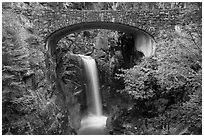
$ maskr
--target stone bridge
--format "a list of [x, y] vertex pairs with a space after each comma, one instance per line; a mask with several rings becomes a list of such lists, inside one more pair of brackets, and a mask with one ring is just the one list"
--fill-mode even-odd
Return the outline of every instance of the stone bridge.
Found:
[[56, 13], [55, 11], [50, 10], [46, 10], [44, 11], [40, 14], [34, 15], [33, 20], [34, 18], [34, 24], [40, 36], [46, 37], [48, 36], [55, 31], [62, 28], [75, 24], [85, 22], [101, 21], [108, 22], [115, 22], [132, 26], [136, 27], [140, 29], [144, 30], [156, 38], [158, 31], [161, 27], [170, 28], [175, 25], [183, 23], [183, 16], [185, 13], [185, 9], [176, 9], [172, 10], [165, 10], [143, 11], [121, 11], [107, 10], [109, 11], [104, 10], [100, 11], [90, 10], [82, 10], [84, 11], [76, 10], [61, 10]]
[[[160, 9], [152, 11], [121, 11], [107, 10], [109, 11], [103, 10], [99, 11], [93, 10], [82, 10], [84, 11], [76, 10], [61, 10], [57, 12], [52, 10], [45, 10], [40, 13], [42, 14], [37, 14], [33, 15], [33, 20], [35, 28], [39, 35], [44, 38], [43, 43], [47, 49], [51, 54], [52, 57], [56, 47], [56, 43], [63, 37], [75, 31], [80, 31], [88, 29], [109, 29], [127, 32], [131, 31], [130, 27], [137, 29], [136, 33], [132, 32], [134, 35], [140, 30], [145, 33], [143, 37], [149, 36], [153, 38], [153, 41], [158, 39], [158, 35], [161, 29], [169, 29], [167, 28], [173, 29], [175, 25], [181, 24], [185, 23], [183, 19], [185, 15], [185, 9], [180, 9], [168, 10], [170, 9], [163, 10]], [[144, 54], [147, 48], [139, 47]], [[145, 55], [151, 55], [152, 51], [148, 51]], [[100, 23], [102, 25], [95, 25]], [[89, 21], [89, 25], [86, 23]], [[62, 30], [66, 28], [66, 31]], [[121, 29], [121, 24], [123, 26]], [[140, 37], [136, 39], [141, 39]], [[147, 39], [146, 37], [142, 39]], [[152, 45], [150, 49], [152, 50]], [[79, 24], [75, 26], [75, 24]], [[106, 27], [101, 27], [104, 26]]]

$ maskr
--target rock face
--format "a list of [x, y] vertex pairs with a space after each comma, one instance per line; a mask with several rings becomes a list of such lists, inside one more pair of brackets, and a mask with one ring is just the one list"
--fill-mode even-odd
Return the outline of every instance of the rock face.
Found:
[[52, 76], [51, 82], [55, 82], [52, 84], [55, 84], [56, 88], [56, 92], [55, 93], [57, 98], [55, 102], [64, 112], [63, 113], [69, 118], [67, 122], [69, 122], [71, 126], [75, 131], [80, 128], [81, 112], [86, 107], [86, 103], [85, 96], [84, 82], [82, 73], [83, 73], [81, 61], [81, 58], [71, 53], [66, 53], [68, 54], [62, 54], [57, 60], [56, 66], [55, 63], [51, 62], [50, 70], [54, 69], [52, 74], [57, 74]]

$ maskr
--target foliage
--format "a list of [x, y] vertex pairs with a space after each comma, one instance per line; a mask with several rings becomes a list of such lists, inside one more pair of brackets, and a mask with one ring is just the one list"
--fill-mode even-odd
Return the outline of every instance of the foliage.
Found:
[[[63, 102], [55, 83], [46, 80], [45, 72], [46, 73], [52, 70], [45, 67], [46, 61], [46, 57], [43, 50], [42, 39], [35, 31], [32, 20], [32, 16], [28, 16], [23, 10], [31, 10], [32, 15], [42, 14], [44, 9], [50, 9], [57, 11], [62, 9], [83, 10], [144, 10], [153, 11], [156, 9], [179, 9], [186, 8], [183, 21], [178, 24], [173, 25], [171, 30], [160, 29], [157, 38], [157, 50], [155, 56], [135, 63], [134, 67], [123, 69], [119, 67], [121, 57], [119, 53], [115, 52], [112, 55], [108, 48], [94, 49], [94, 44], [100, 38], [107, 40], [108, 44], [117, 46], [118, 32], [100, 30], [85, 31], [75, 35], [74, 40], [71, 35], [64, 38], [58, 43], [59, 67], [63, 73], [62, 78], [66, 84], [70, 86], [69, 90], [77, 94], [82, 91], [73, 84], [71, 84], [70, 79], [74, 79], [75, 84], [82, 84], [75, 69], [67, 52], [92, 55], [96, 60], [99, 68], [101, 87], [108, 115], [107, 126], [111, 134], [202, 134], [202, 74], [202, 45], [201, 41], [202, 35], [201, 14], [202, 8], [201, 3], [182, 3], [178, 2], [168, 3], [142, 3], [132, 2], [128, 3], [112, 2], [96, 2], [92, 3], [86, 2], [75, 3], [77, 2], [47, 3], [43, 2], [7, 3], [2, 3], [3, 11], [2, 12], [2, 128], [3, 134], [75, 134], [71, 122], [76, 119], [70, 119], [69, 115], [73, 115], [77, 117], [75, 111], [69, 113]], [[194, 9], [199, 9], [198, 12], [190, 12]], [[115, 71], [117, 73], [114, 79]]]
[[[134, 134], [202, 134], [202, 92], [201, 88], [202, 84], [202, 63], [201, 46], [202, 48], [200, 32], [194, 29], [199, 26], [200, 21], [196, 21], [193, 23], [184, 25], [181, 30], [176, 29], [173, 31], [167, 31], [167, 38], [160, 38], [160, 40], [157, 44], [157, 51], [155, 56], [148, 59], [144, 59], [131, 69], [121, 69], [121, 73], [117, 74], [117, 79], [123, 78], [125, 84], [125, 88], [121, 90], [118, 90], [119, 93], [128, 95], [135, 107], [130, 110], [126, 109], [126, 113], [130, 113], [126, 120], [130, 125], [132, 122], [127, 121], [132, 119], [131, 115], [138, 111], [140, 112], [137, 121], [143, 121], [140, 125], [130, 126]], [[126, 128], [122, 130], [125, 132]], [[121, 116], [117, 117], [121, 119]], [[135, 129], [132, 127], [138, 127]]]
[[[57, 98], [55, 96], [51, 98], [52, 85], [51, 85], [46, 81], [45, 76], [46, 69], [45, 66], [45, 57], [42, 44], [40, 44], [41, 38], [36, 35], [35, 32], [31, 31], [34, 27], [27, 17], [22, 14], [17, 14], [13, 9], [16, 5], [17, 7], [19, 3], [8, 4], [10, 3], [4, 3], [4, 7], [2, 15], [2, 73], [2, 122], [3, 120], [2, 130], [3, 134], [70, 134], [68, 129], [64, 130], [67, 127], [68, 122], [64, 124], [63, 122], [66, 118], [62, 111], [56, 103]], [[22, 4], [20, 8], [24, 7]], [[62, 127], [65, 125], [66, 127]]]

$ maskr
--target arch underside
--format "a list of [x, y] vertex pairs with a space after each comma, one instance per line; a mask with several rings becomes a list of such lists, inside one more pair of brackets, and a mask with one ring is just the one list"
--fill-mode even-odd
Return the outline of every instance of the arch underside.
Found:
[[132, 34], [134, 38], [135, 48], [137, 50], [143, 53], [147, 57], [152, 55], [153, 53], [154, 55], [155, 45], [155, 41], [153, 37], [151, 35], [144, 31], [135, 27], [119, 23], [107, 22], [100, 22], [96, 21], [98, 22], [84, 22], [68, 26], [58, 30], [54, 32], [49, 36], [48, 37], [46, 41], [46, 48], [52, 56], [53, 55], [54, 55], [58, 41], [65, 36], [75, 32], [79, 32], [84, 30], [97, 29], [107, 29], [111, 30], [124, 32], [128, 34]]

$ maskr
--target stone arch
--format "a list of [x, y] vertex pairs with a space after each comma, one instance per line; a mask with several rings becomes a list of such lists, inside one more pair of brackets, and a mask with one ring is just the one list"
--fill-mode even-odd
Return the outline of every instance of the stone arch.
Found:
[[57, 30], [49, 35], [46, 40], [46, 44], [45, 47], [51, 56], [54, 56], [54, 53], [56, 49], [57, 44], [60, 39], [74, 32], [79, 32], [84, 30], [95, 29], [106, 29], [124, 32], [128, 34], [132, 34], [134, 38], [134, 42], [135, 50], [137, 50], [143, 53], [144, 55], [144, 56], [148, 57], [154, 54], [155, 48], [155, 42], [154, 38], [150, 34], [145, 31], [140, 29], [133, 26], [126, 25], [126, 24], [110, 22], [95, 21], [93, 22], [84, 22], [76, 24], [61, 28], [62, 29]]

